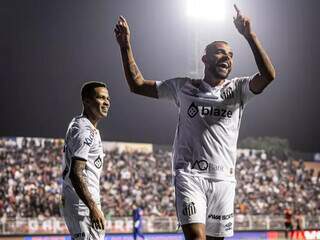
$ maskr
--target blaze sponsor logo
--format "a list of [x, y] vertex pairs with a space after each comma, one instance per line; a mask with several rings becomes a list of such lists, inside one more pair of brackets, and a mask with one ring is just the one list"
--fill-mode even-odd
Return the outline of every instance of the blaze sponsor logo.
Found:
[[191, 203], [186, 203], [184, 208], [183, 209], [183, 215], [188, 216], [194, 215], [196, 212], [196, 208], [194, 202], [189, 202]]
[[199, 113], [201, 117], [210, 116], [220, 117], [227, 118], [227, 117], [230, 118], [232, 117], [232, 111], [225, 109], [219, 108], [215, 108], [211, 106], [197, 106], [201, 109], [199, 109]]
[[101, 168], [102, 166], [102, 161], [100, 157], [100, 155], [94, 162], [94, 163], [97, 168]]
[[221, 108], [216, 108], [212, 106], [196, 106], [194, 102], [192, 102], [192, 103], [189, 107], [187, 112], [190, 118], [194, 118], [198, 113], [202, 117], [210, 116], [226, 118], [231, 118], [232, 116], [232, 111], [227, 109]]
[[193, 103], [189, 106], [188, 111], [189, 118], [190, 117], [192, 118], [195, 117], [198, 112], [199, 111], [197, 106]]

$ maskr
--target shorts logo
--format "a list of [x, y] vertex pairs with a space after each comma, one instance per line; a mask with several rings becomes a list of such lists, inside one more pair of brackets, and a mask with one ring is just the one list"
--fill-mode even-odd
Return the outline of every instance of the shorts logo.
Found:
[[219, 215], [211, 214], [207, 217], [210, 219], [219, 220], [227, 220], [231, 218], [233, 218], [234, 214], [232, 213], [231, 214], [223, 215]]
[[102, 161], [100, 157], [100, 155], [94, 162], [94, 163], [97, 168], [101, 168], [102, 166]]
[[190, 216], [195, 214], [196, 212], [196, 210], [194, 202], [189, 202], [191, 203], [186, 203], [186, 204], [183, 210], [183, 215], [187, 216], [191, 217]]
[[83, 232], [75, 234], [72, 236], [72, 240], [83, 239], [85, 237], [85, 233]]
[[198, 160], [194, 162], [191, 168], [193, 169], [195, 169], [193, 168], [198, 169], [203, 171], [208, 169], [208, 162], [204, 160]]
[[225, 226], [224, 224], [225, 230], [226, 231], [232, 230], [232, 222], [227, 223]]
[[189, 118], [190, 117], [192, 118], [195, 117], [198, 112], [199, 111], [197, 106], [193, 103], [189, 106], [188, 111]]

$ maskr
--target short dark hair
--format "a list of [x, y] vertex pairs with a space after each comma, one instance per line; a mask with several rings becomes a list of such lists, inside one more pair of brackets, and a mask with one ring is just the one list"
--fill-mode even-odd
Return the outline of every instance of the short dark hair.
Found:
[[106, 84], [102, 82], [93, 81], [89, 81], [89, 82], [84, 83], [81, 89], [81, 96], [82, 100], [93, 97], [95, 92], [94, 93], [94, 89], [98, 87], [102, 87], [107, 88]]
[[215, 41], [207, 45], [205, 49], [205, 54], [207, 54], [213, 46], [219, 43], [227, 44], [227, 45], [229, 44], [225, 41], [220, 40], [216, 41]]

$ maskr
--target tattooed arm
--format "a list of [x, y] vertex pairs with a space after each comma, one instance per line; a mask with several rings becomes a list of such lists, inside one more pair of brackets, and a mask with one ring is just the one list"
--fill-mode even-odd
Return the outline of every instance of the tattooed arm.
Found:
[[117, 24], [114, 30], [115, 34], [121, 50], [122, 61], [125, 73], [126, 79], [130, 88], [131, 92], [141, 95], [149, 97], [158, 98], [158, 95], [156, 86], [156, 82], [153, 80], [145, 80], [140, 71], [135, 61], [132, 50], [130, 42], [130, 32], [128, 24], [126, 20], [121, 16], [120, 16]]
[[256, 94], [260, 93], [275, 79], [276, 73], [275, 69], [269, 57], [258, 39], [256, 34], [251, 27], [251, 23], [250, 19], [242, 14], [236, 5], [234, 5], [237, 15], [234, 19], [234, 23], [240, 34], [242, 34], [248, 42], [250, 46], [252, 51], [259, 71], [250, 82], [250, 89]]
[[105, 223], [105, 219], [103, 214], [96, 204], [94, 200], [92, 199], [91, 194], [88, 189], [87, 183], [83, 173], [84, 169], [85, 171], [86, 161], [79, 159], [73, 159], [73, 161], [71, 167], [70, 175], [70, 179], [75, 190], [79, 197], [89, 209], [90, 213], [90, 215], [93, 226], [99, 229], [104, 229]]

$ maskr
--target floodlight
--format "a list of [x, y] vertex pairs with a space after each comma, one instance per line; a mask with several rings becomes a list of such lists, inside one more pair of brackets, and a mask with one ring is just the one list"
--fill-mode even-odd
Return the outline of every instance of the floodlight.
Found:
[[226, 8], [225, 4], [226, 0], [187, 0], [187, 14], [188, 16], [209, 21], [221, 21], [225, 19], [226, 13]]

